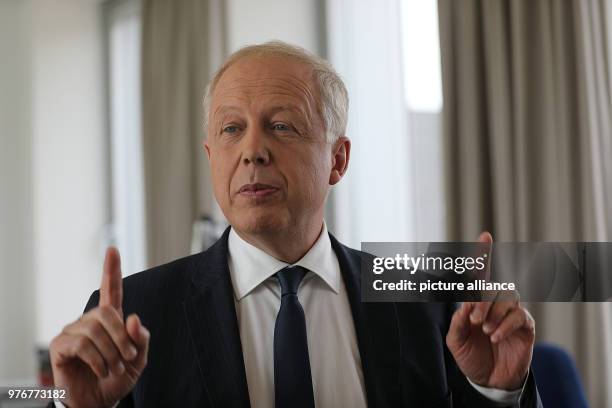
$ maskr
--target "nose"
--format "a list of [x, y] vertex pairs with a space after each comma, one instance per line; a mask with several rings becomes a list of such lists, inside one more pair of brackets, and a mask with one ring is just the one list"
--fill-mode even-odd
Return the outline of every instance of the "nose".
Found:
[[266, 135], [264, 131], [255, 127], [252, 127], [247, 130], [247, 134], [242, 138], [243, 146], [242, 161], [244, 165], [250, 165], [248, 164], [267, 166], [270, 161], [270, 152], [267, 145]]

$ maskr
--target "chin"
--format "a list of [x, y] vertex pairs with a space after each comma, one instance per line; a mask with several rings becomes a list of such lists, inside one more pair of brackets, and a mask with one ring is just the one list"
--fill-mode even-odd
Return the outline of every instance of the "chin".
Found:
[[267, 234], [281, 231], [287, 228], [289, 224], [287, 217], [283, 216], [282, 212], [278, 210], [274, 211], [273, 210], [263, 211], [253, 209], [255, 210], [242, 212], [241, 214], [234, 218], [231, 222], [232, 227], [242, 232], [250, 234]]

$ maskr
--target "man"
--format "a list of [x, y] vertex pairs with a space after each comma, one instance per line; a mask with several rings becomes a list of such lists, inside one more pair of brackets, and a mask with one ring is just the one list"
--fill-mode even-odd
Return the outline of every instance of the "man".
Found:
[[[329, 64], [297, 47], [277, 42], [244, 48], [229, 58], [210, 83], [205, 100], [208, 135], [204, 146], [210, 162], [215, 197], [232, 227], [207, 251], [122, 279], [118, 252], [112, 248], [107, 252], [100, 291], [93, 293], [81, 318], [65, 327], [50, 345], [55, 386], [68, 389], [70, 407], [126, 406], [273, 407], [363, 407], [538, 406], [540, 401], [529, 368], [535, 332], [533, 319], [518, 302], [465, 303], [457, 310], [445, 303], [360, 303], [360, 252], [345, 247], [329, 234], [323, 219], [324, 205], [330, 187], [339, 182], [347, 170], [351, 144], [345, 134], [348, 100], [343, 83]], [[480, 240], [491, 242], [490, 234], [484, 233]]]

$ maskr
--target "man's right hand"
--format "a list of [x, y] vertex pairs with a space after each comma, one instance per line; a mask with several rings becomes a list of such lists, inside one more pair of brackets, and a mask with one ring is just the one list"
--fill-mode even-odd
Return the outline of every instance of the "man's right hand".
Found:
[[119, 253], [116, 248], [109, 248], [106, 253], [98, 306], [84, 314], [76, 321], [66, 326], [61, 333], [52, 340], [50, 347], [50, 354], [55, 386], [67, 390], [67, 398], [64, 404], [70, 407], [110, 407], [114, 405], [129, 393], [135, 385], [146, 364], [150, 334], [135, 314], [130, 315], [124, 323], [122, 308], [122, 277]]

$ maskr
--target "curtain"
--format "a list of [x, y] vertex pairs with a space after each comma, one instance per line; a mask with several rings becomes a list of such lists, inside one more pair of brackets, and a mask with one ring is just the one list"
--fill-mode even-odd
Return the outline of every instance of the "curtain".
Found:
[[[604, 0], [439, 0], [440, 36], [444, 102], [443, 119], [448, 206], [449, 238], [453, 240], [475, 240], [481, 230], [488, 229], [498, 241], [605, 241], [611, 238], [612, 182], [612, 141], [609, 54]], [[537, 320], [538, 340], [549, 340], [563, 345], [573, 354], [582, 373], [590, 402], [595, 406], [610, 406], [612, 400], [607, 390], [610, 380], [605, 360], [610, 342], [610, 304], [532, 304], [528, 306]]]
[[147, 250], [149, 265], [156, 265], [189, 254], [193, 222], [204, 215], [212, 216], [218, 213], [212, 191], [203, 143], [204, 137], [202, 106], [201, 102], [207, 82], [225, 55], [223, 0], [143, 0], [142, 66], [142, 98], [143, 150], [146, 208]]

